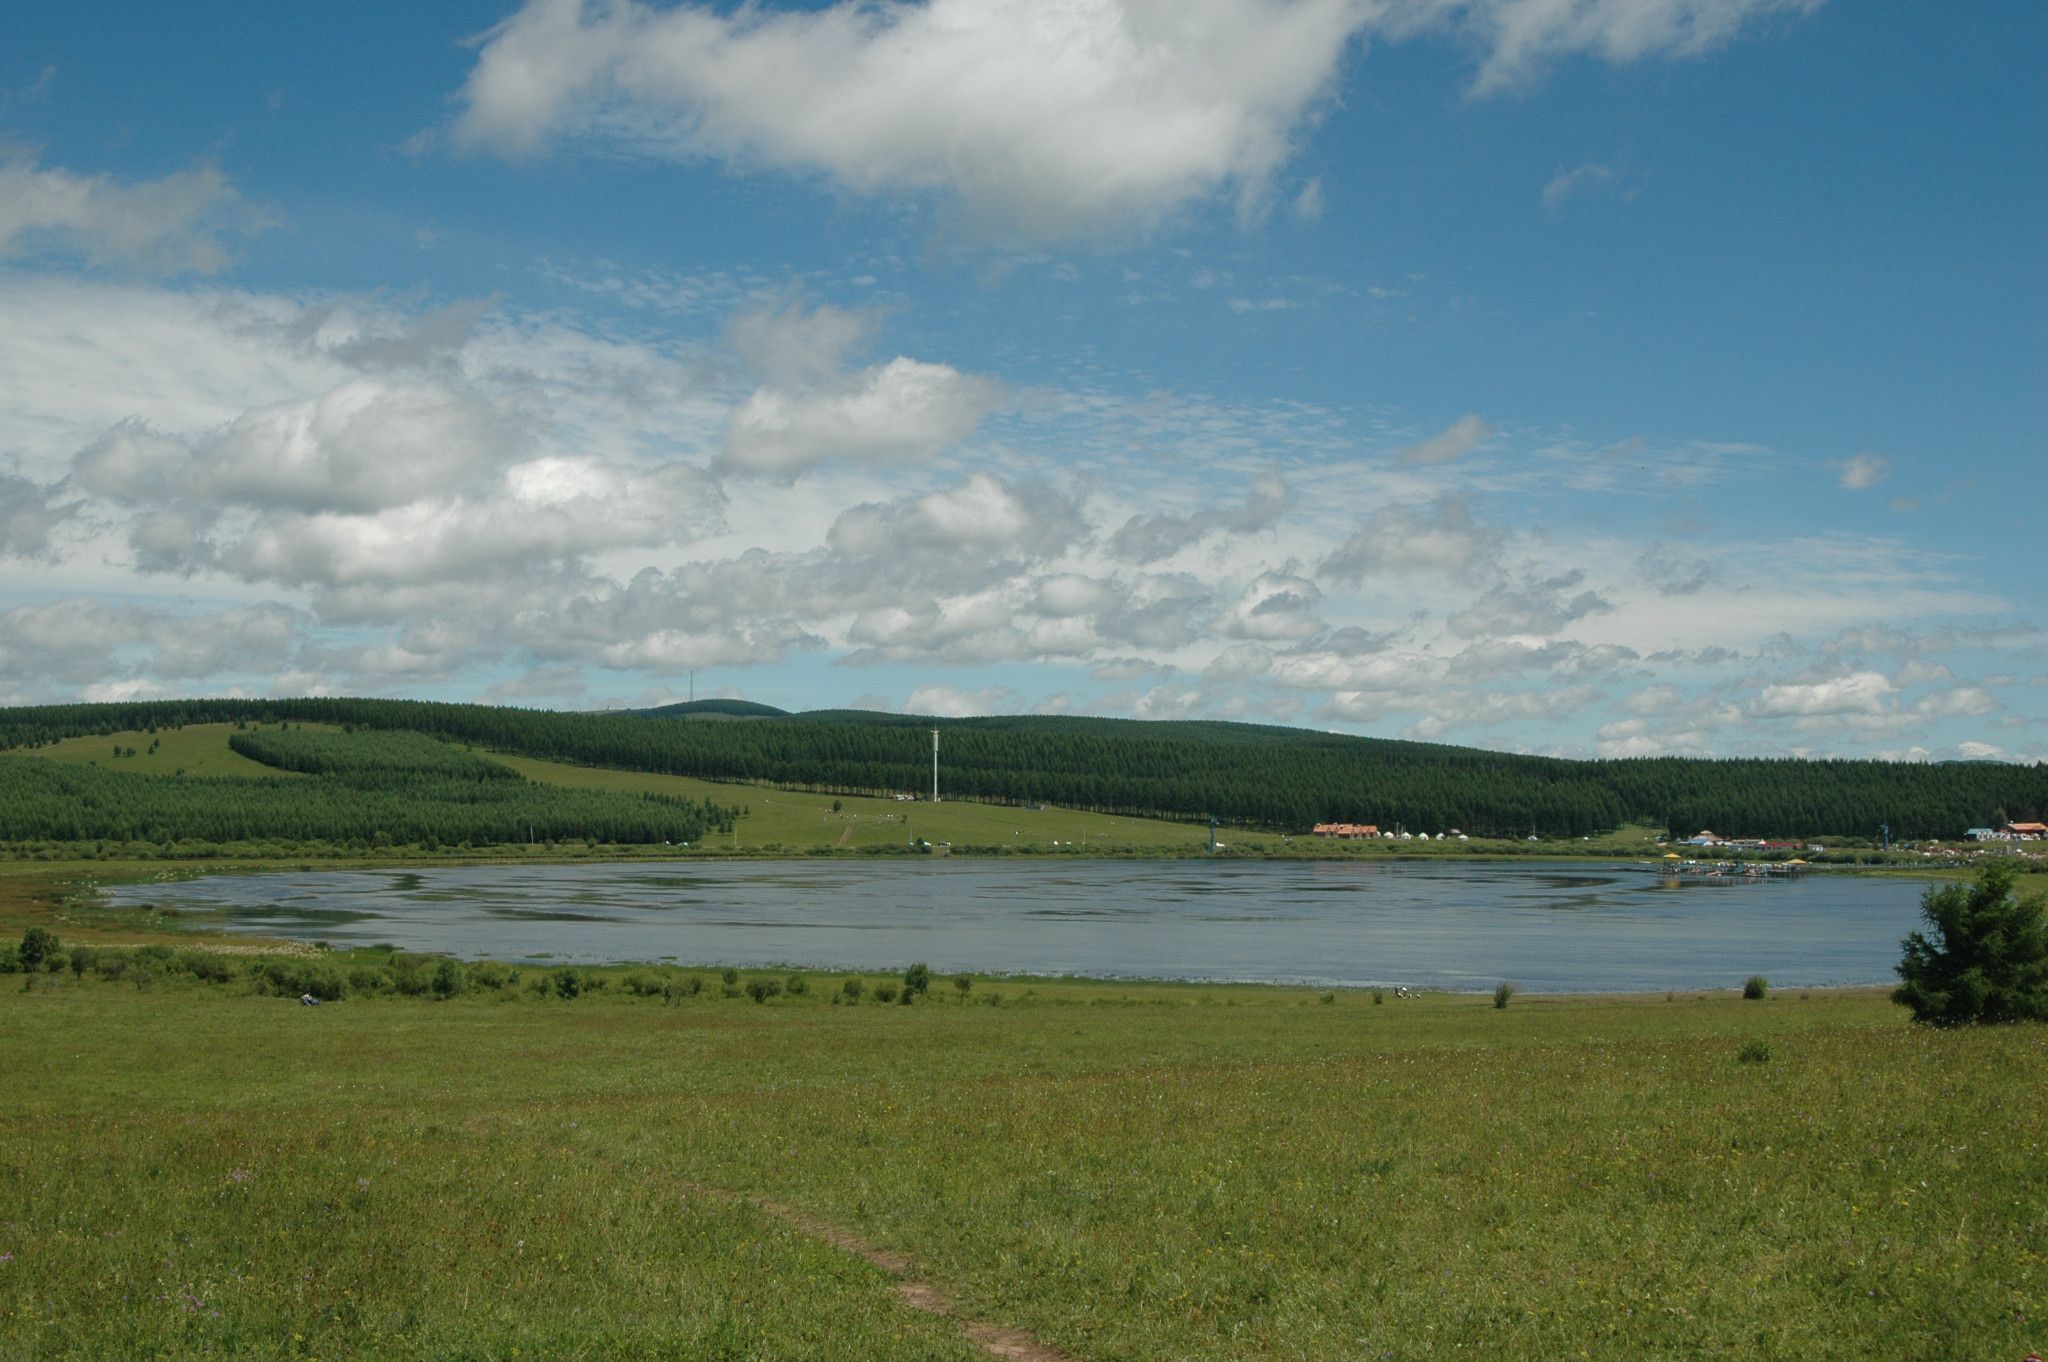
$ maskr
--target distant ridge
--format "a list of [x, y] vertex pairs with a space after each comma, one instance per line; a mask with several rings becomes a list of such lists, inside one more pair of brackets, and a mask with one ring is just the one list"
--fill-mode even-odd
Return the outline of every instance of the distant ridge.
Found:
[[672, 719], [709, 718], [792, 718], [790, 712], [773, 706], [745, 700], [724, 698], [711, 698], [701, 701], [690, 701], [627, 712], [644, 717]]
[[1390, 828], [1496, 837], [1583, 837], [1636, 822], [1687, 836], [1704, 827], [1740, 837], [1830, 836], [1957, 837], [1967, 828], [2048, 817], [2048, 765], [1733, 758], [1562, 759], [1272, 726], [1212, 721], [1148, 721], [1080, 716], [993, 716], [958, 719], [839, 710], [793, 714], [753, 702], [719, 699], [634, 713], [570, 713], [438, 702], [307, 696], [299, 699], [190, 699], [0, 708], [0, 748], [201, 723], [316, 723], [422, 733], [457, 745], [598, 767], [780, 785], [831, 794], [882, 795], [929, 790], [933, 774], [928, 728], [941, 729], [940, 781], [946, 797], [1004, 804], [1053, 804], [1081, 810], [1305, 832], [1320, 822], [1368, 822]]

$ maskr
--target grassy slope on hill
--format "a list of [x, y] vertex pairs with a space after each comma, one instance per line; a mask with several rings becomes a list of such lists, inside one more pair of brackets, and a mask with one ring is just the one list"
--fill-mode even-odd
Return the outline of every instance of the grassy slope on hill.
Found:
[[[0, 1356], [638, 1356], [967, 1358], [943, 1324], [901, 1308], [873, 1269], [696, 1185], [768, 1196], [901, 1253], [978, 1317], [1029, 1327], [1078, 1358], [1767, 1357], [2016, 1357], [2040, 1341], [2048, 1206], [2048, 1028], [1921, 1031], [1873, 994], [1627, 1001], [1434, 999], [1377, 1006], [1353, 994], [1324, 1006], [1301, 992], [1077, 984], [988, 1007], [936, 997], [918, 1006], [827, 1007], [822, 987], [763, 1005], [706, 994], [675, 1005], [618, 997], [362, 1001], [305, 1010], [281, 999], [87, 981], [0, 992], [0, 1071], [10, 1075], [0, 1160], [10, 1195], [0, 1248]], [[1769, 1060], [1737, 1061], [1758, 1040]]]
[[[785, 850], [895, 848], [915, 838], [965, 847], [1091, 854], [1194, 850], [1207, 845], [1206, 826], [1046, 807], [1041, 809], [969, 802], [911, 803], [857, 796], [831, 796], [644, 772], [621, 771], [491, 752], [490, 758], [535, 782], [571, 788], [634, 794], [653, 793], [749, 808], [733, 833], [714, 834], [704, 845], [712, 850]], [[161, 752], [146, 756], [152, 735], [139, 731], [69, 739], [27, 751], [27, 755], [67, 762], [98, 764], [110, 770], [166, 774], [180, 766], [195, 774], [279, 774], [232, 751], [227, 742], [238, 731], [234, 724], [212, 724], [160, 731]], [[1218, 833], [1227, 850], [1268, 854], [1375, 855], [1398, 849], [1404, 854], [1444, 854], [1454, 848], [1420, 843], [1329, 844], [1240, 829], [1225, 829]], [[1651, 844], [1652, 830], [1633, 827], [1589, 843], [1572, 843], [1572, 850], [1621, 855], [1643, 854]], [[1459, 851], [1523, 852], [1527, 846], [1517, 843], [1457, 843]], [[300, 724], [292, 732], [340, 733], [337, 725]], [[111, 760], [113, 747], [141, 749], [146, 755]]]
[[717, 722], [676, 721], [625, 714], [570, 714], [439, 703], [322, 698], [273, 701], [204, 700], [0, 710], [0, 740], [26, 748], [65, 736], [104, 735], [116, 728], [262, 719], [416, 731], [449, 742], [588, 766], [805, 787], [840, 796], [918, 790], [930, 780], [929, 723], [942, 730], [941, 782], [957, 798], [1016, 804], [1039, 803], [1199, 822], [1212, 812], [1227, 823], [1293, 833], [1327, 819], [1504, 837], [1586, 835], [1637, 822], [1690, 832], [1705, 825], [1731, 835], [1872, 837], [1882, 823], [1898, 838], [1955, 837], [1964, 827], [2048, 812], [2048, 767], [1837, 761], [1682, 760], [1572, 761], [1251, 725], [1033, 716], [948, 720], [838, 712]]
[[621, 844], [688, 843], [714, 828], [730, 827], [731, 800], [712, 800], [532, 781], [484, 756], [421, 734], [303, 724], [284, 730], [221, 724], [176, 730], [174, 743], [149, 753], [162, 736], [131, 732], [77, 739], [0, 754], [0, 829], [14, 846], [50, 855], [49, 842], [71, 847], [111, 841], [115, 854], [135, 855], [155, 845], [173, 849], [242, 848], [296, 856], [299, 848], [446, 847], [573, 841]]

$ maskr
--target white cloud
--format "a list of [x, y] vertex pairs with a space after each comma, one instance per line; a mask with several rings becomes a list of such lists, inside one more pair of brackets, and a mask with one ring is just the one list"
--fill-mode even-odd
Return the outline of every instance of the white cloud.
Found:
[[1128, 519], [1108, 544], [1111, 555], [1125, 562], [1147, 564], [1165, 559], [1213, 534], [1253, 534], [1275, 527], [1293, 501], [1292, 489], [1281, 475], [1268, 472], [1253, 479], [1241, 509], [1209, 509], [1186, 514], [1163, 512], [1135, 515]]
[[1875, 671], [1862, 671], [1815, 682], [1770, 684], [1764, 687], [1752, 708], [1754, 714], [1765, 717], [1819, 717], [1853, 715], [1876, 716], [1884, 713], [1896, 690], [1889, 678]]
[[1891, 472], [1889, 460], [1877, 454], [1864, 452], [1829, 464], [1835, 470], [1840, 485], [1846, 490], [1867, 490], [1887, 480]]
[[224, 175], [213, 166], [175, 173], [156, 180], [124, 184], [106, 176], [85, 176], [57, 168], [39, 168], [32, 159], [8, 155], [0, 147], [0, 259], [49, 249], [76, 255], [95, 265], [114, 265], [157, 273], [209, 273], [224, 267], [230, 256], [223, 237], [262, 226], [262, 218], [246, 209]]
[[1497, 433], [1496, 428], [1477, 414], [1469, 412], [1438, 433], [1403, 450], [1400, 456], [1402, 462], [1411, 465], [1431, 465], [1445, 463], [1464, 457]]
[[1595, 190], [1612, 182], [1618, 173], [1613, 167], [1589, 161], [1568, 170], [1561, 169], [1545, 186], [1541, 195], [1545, 208], [1553, 215], [1559, 215], [1573, 197]]
[[785, 479], [833, 459], [876, 464], [924, 462], [941, 455], [969, 436], [999, 398], [1000, 386], [946, 366], [899, 357], [828, 388], [794, 392], [769, 388], [758, 389], [733, 413], [719, 466], [723, 470]]
[[882, 466], [925, 462], [944, 454], [969, 436], [1003, 397], [1001, 384], [945, 366], [899, 356], [881, 364], [849, 372], [846, 359], [870, 334], [874, 320], [866, 314], [824, 305], [807, 311], [794, 299], [782, 307], [757, 309], [740, 315], [728, 329], [727, 340], [744, 361], [767, 379], [728, 418], [718, 470], [788, 481], [829, 460]]
[[1302, 222], [1311, 223], [1320, 221], [1325, 211], [1325, 198], [1321, 178], [1310, 178], [1297, 194], [1292, 205], [1295, 216]]
[[1818, 8], [1822, 0], [1472, 0], [1431, 0], [1424, 8], [1454, 20], [1482, 46], [1486, 54], [1474, 83], [1474, 93], [1485, 94], [1527, 82], [1554, 60], [1570, 54], [1592, 53], [1618, 65], [1655, 54], [1695, 56], [1728, 41], [1751, 20], [1781, 12], [1804, 14]]
[[1398, 504], [1377, 509], [1358, 531], [1322, 560], [1317, 569], [1319, 576], [1344, 584], [1425, 572], [1457, 580], [1476, 580], [1497, 572], [1507, 536], [1502, 529], [1480, 524], [1464, 499], [1444, 497], [1423, 504]]
[[1591, 614], [1613, 610], [1613, 604], [1594, 590], [1584, 590], [1567, 596], [1567, 592], [1584, 580], [1583, 572], [1577, 570], [1544, 580], [1526, 580], [1518, 585], [1504, 584], [1487, 592], [1450, 618], [1449, 625], [1454, 634], [1469, 638], [1505, 635], [1550, 635]]
[[1010, 712], [1014, 712], [1014, 693], [1007, 687], [996, 685], [969, 692], [942, 685], [930, 685], [918, 688], [911, 693], [903, 708], [904, 713], [949, 718], [960, 718]]
[[[631, 1], [535, 0], [484, 35], [453, 132], [458, 144], [529, 155], [559, 136], [594, 139], [654, 157], [707, 158], [823, 177], [858, 194], [940, 191], [955, 200], [976, 235], [1036, 240], [1149, 226], [1189, 204], [1220, 195], [1236, 198], [1242, 216], [1257, 217], [1272, 182], [1329, 96], [1352, 43], [1456, 31], [1482, 48], [1477, 93], [1517, 84], [1566, 53], [1593, 52], [1620, 63], [1656, 53], [1695, 54], [1726, 40], [1755, 15], [1811, 8], [1817, 0], [1112, 0], [1029, 6], [982, 0], [841, 4], [809, 11], [717, 10], [695, 3], [664, 10]], [[1296, 203], [1310, 217], [1319, 194]]]
[[1209, 626], [1223, 637], [1271, 643], [1307, 639], [1322, 629], [1315, 611], [1323, 593], [1308, 579], [1285, 573], [1266, 573], [1251, 583]]
[[1981, 687], [1965, 686], [1927, 696], [1915, 703], [1914, 713], [1929, 717], [1979, 717], [1995, 713], [2003, 707], [1989, 691]]

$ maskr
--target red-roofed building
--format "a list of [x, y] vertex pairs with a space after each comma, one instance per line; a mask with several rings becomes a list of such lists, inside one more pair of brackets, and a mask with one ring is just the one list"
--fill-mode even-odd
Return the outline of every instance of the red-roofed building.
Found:
[[1313, 830], [1315, 836], [1345, 839], [1355, 839], [1374, 838], [1380, 836], [1377, 825], [1346, 823], [1318, 823]]

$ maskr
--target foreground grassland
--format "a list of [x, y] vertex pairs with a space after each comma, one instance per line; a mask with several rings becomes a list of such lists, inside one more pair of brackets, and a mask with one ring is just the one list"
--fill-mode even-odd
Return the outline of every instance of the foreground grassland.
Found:
[[722, 990], [636, 998], [623, 970], [571, 1000], [529, 978], [443, 1002], [383, 995], [309, 1009], [235, 985], [46, 975], [0, 994], [0, 1357], [581, 1357], [962, 1359], [979, 1355], [947, 1322], [905, 1308], [877, 1269], [712, 1188], [767, 1197], [900, 1253], [975, 1316], [1025, 1327], [1076, 1358], [2017, 1358], [2048, 1340], [2048, 1027], [1927, 1032], [1873, 993], [1621, 1000], [1333, 997], [1282, 990], [976, 980], [964, 995], [943, 979], [917, 1005], [832, 1005], [833, 978], [759, 1004]]

